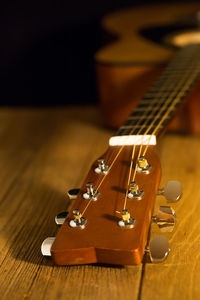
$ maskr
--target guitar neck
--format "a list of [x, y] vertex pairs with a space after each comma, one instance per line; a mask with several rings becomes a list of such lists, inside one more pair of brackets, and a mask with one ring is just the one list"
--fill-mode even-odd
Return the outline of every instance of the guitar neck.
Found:
[[174, 115], [178, 107], [182, 102], [200, 74], [200, 44], [192, 44], [181, 49], [152, 86], [142, 99], [141, 101], [134, 111], [116, 133], [116, 136], [143, 135], [151, 135], [158, 136], [163, 130]]

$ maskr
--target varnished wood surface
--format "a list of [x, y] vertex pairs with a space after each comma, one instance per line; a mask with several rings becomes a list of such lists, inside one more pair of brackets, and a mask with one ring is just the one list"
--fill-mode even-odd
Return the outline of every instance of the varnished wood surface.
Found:
[[165, 3], [145, 5], [146, 6], [131, 7], [114, 12], [105, 16], [102, 20], [102, 28], [113, 37], [113, 42], [106, 45], [97, 52], [95, 57], [97, 62], [102, 64], [117, 65], [123, 64], [144, 65], [148, 64], [153, 65], [165, 63], [171, 59], [174, 51], [165, 45], [161, 45], [152, 41], [148, 40], [141, 35], [140, 30], [149, 27], [169, 25], [191, 15], [194, 15], [200, 8], [199, 3], [195, 2], [193, 3], [188, 1], [188, 3]]
[[[149, 146], [146, 156], [148, 163], [154, 166], [150, 174], [136, 173], [135, 180], [140, 188], [145, 192], [141, 202], [135, 199], [128, 199], [124, 208], [125, 194], [127, 187], [133, 146], [120, 147], [111, 145], [103, 156], [106, 164], [110, 166], [108, 175], [97, 174], [94, 171], [98, 164], [96, 159], [85, 178], [79, 194], [73, 205], [52, 246], [51, 251], [54, 262], [58, 265], [72, 265], [94, 263], [100, 263], [118, 265], [141, 265], [148, 235], [152, 212], [154, 207], [155, 197], [160, 184], [161, 170], [160, 161], [156, 154], [155, 146]], [[127, 209], [136, 221], [133, 230], [122, 229], [117, 224], [121, 218], [121, 213], [122, 209]], [[87, 206], [87, 210], [82, 215], [88, 222], [83, 230], [73, 228], [68, 224], [73, 218], [73, 210], [78, 209], [82, 213]], [[83, 195], [86, 191], [86, 184], [92, 181], [94, 189], [98, 191], [99, 195], [97, 201], [83, 199]], [[133, 165], [136, 165], [136, 157], [138, 157], [139, 145], [135, 150], [135, 160]], [[131, 178], [134, 173], [134, 169], [132, 169]]]
[[[80, 186], [89, 169], [89, 165], [106, 149], [109, 136], [113, 133], [102, 127], [99, 115], [95, 108], [80, 108], [30, 110], [24, 109], [0, 109], [0, 181], [1, 185], [0, 194], [0, 261], [1, 265], [0, 274], [0, 299], [15, 299], [124, 299], [200, 299], [200, 293], [199, 281], [200, 275], [200, 207], [199, 203], [200, 195], [199, 183], [200, 169], [200, 140], [198, 136], [189, 136], [167, 135], [159, 143], [159, 150], [163, 172], [162, 184], [171, 179], [176, 179], [182, 182], [184, 190], [183, 198], [174, 207], [177, 214], [177, 225], [174, 233], [166, 234], [171, 245], [171, 252], [167, 260], [161, 264], [145, 264], [140, 266], [118, 267], [89, 265], [85, 266], [55, 267], [50, 259], [42, 257], [40, 250], [41, 242], [48, 236], [54, 236], [57, 230], [53, 217], [59, 212], [64, 210], [68, 204], [66, 194], [67, 189]], [[160, 204], [165, 204], [165, 200], [158, 196], [155, 209]], [[159, 231], [154, 224], [152, 230], [152, 236]]]

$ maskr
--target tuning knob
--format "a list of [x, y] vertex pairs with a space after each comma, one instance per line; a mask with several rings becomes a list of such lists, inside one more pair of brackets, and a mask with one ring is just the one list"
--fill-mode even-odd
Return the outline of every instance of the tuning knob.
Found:
[[68, 212], [66, 211], [64, 212], [62, 212], [58, 214], [55, 218], [55, 223], [58, 225], [62, 225], [64, 222], [68, 214]]
[[41, 251], [43, 256], [51, 256], [51, 250], [50, 252], [53, 243], [55, 239], [55, 237], [50, 237], [46, 238], [43, 242], [41, 246]]
[[81, 190], [77, 188], [75, 189], [70, 189], [67, 194], [68, 194], [68, 195], [70, 199], [71, 200], [75, 200], [77, 198], [78, 194], [80, 191]]
[[168, 181], [164, 188], [158, 190], [158, 195], [164, 195], [168, 203], [169, 202], [176, 202], [181, 198], [182, 194], [182, 186], [180, 182], [178, 181]]
[[165, 236], [161, 236], [155, 235], [157, 236], [154, 236], [150, 243], [148, 248], [146, 250], [150, 260], [152, 263], [156, 263], [164, 261], [168, 255], [170, 251], [170, 249], [168, 241], [166, 237]]
[[152, 221], [157, 224], [161, 232], [172, 232], [174, 228], [176, 220], [176, 217], [174, 209], [168, 206], [160, 206], [160, 207], [156, 215], [152, 217]]

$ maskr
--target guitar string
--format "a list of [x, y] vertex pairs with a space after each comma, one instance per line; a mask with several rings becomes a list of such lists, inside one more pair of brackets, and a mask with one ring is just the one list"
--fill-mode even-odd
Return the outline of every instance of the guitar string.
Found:
[[[143, 120], [147, 114], [152, 108], [154, 103], [156, 103], [158, 99], [156, 98], [152, 101], [144, 112], [144, 113], [141, 117], [137, 122], [135, 125], [139, 124], [141, 120]], [[109, 168], [109, 172], [110, 171], [114, 163], [118, 157], [124, 147], [125, 146], [122, 146], [117, 154], [114, 159], [112, 163]], [[81, 215], [84, 215], [87, 209], [93, 200], [92, 197], [88, 202]], [[134, 154], [136, 146], [137, 145], [134, 145], [132, 153], [131, 166], [132, 167], [132, 165], [134, 161]], [[96, 193], [102, 184], [106, 176], [104, 176], [100, 182], [96, 189]], [[134, 127], [130, 132], [129, 135], [131, 135], [135, 129]], [[166, 80], [164, 86], [163, 84], [163, 89], [167, 84], [168, 80]], [[157, 104], [154, 108], [155, 112], [156, 111], [158, 107]], [[159, 103], [159, 106], [163, 105], [161, 104], [163, 103]], [[137, 134], [138, 135], [141, 130], [141, 128]], [[130, 171], [129, 174], [129, 178], [131, 174], [131, 172]], [[158, 92], [161, 94], [162, 90]], [[146, 125], [147, 120], [146, 118], [145, 123]], [[169, 82], [171, 79], [170, 77]], [[130, 169], [131, 170], [132, 168], [131, 167]]]
[[[124, 147], [124, 144], [120, 149], [112, 163], [110, 167], [109, 168], [109, 172], [112, 167], [114, 163], [118, 157]], [[93, 200], [94, 199], [90, 199], [87, 204], [85, 208], [82, 213], [82, 215], [85, 213], [90, 204]], [[98, 186], [96, 190], [96, 193], [103, 182], [106, 176], [105, 175], [102, 179], [102, 180]], [[151, 106], [152, 108], [152, 105], [150, 105], [150, 106], [147, 107], [147, 111], [144, 112], [146, 113], [148, 111], [150, 107]], [[133, 128], [129, 134], [130, 136], [132, 133], [135, 129]], [[133, 150], [132, 157], [134, 156], [135, 150]], [[142, 119], [144, 119], [144, 116], [146, 115], [141, 116]], [[156, 98], [154, 102], [158, 100], [159, 99], [157, 99]], [[157, 109], [157, 107], [156, 105], [156, 110], [154, 110], [154, 113]], [[137, 120], [140, 121], [141, 121], [141, 119]], [[170, 77], [169, 80], [171, 79]], [[161, 92], [160, 90], [159, 93]], [[138, 122], [135, 124], [136, 125]], [[133, 165], [133, 160], [132, 163]], [[152, 104], [152, 102], [150, 103]], [[135, 148], [134, 146], [133, 148]], [[138, 136], [138, 133], [137, 134]]]
[[[153, 131], [150, 136], [148, 140], [149, 140], [147, 145], [145, 146], [145, 150], [143, 151], [142, 156], [146, 156], [145, 155], [149, 146], [150, 140], [153, 135], [156, 134], [157, 131], [161, 125], [167, 118], [171, 110], [172, 110], [182, 97], [187, 89], [195, 78], [199, 71], [193, 74], [195, 75], [190, 78], [192, 79], [188, 81], [185, 86], [183, 90], [179, 91], [178, 95], [174, 98], [174, 101], [165, 113], [159, 123], [158, 123]], [[132, 181], [134, 181], [135, 180], [136, 172], [138, 165], [138, 163], [136, 163], [136, 164]], [[138, 154], [137, 160], [139, 159], [141, 152], [142, 151], [139, 151], [139, 156]], [[142, 145], [141, 144], [140, 149], [141, 150], [144, 145]], [[149, 132], [145, 132], [145, 134], [147, 133]], [[147, 129], [150, 130], [151, 128]]]
[[[127, 187], [124, 203], [123, 208], [124, 210], [126, 207], [128, 194], [129, 190], [128, 190], [130, 183], [130, 177], [131, 177], [133, 161], [132, 161], [131, 162], [129, 172]], [[166, 102], [164, 102], [162, 100], [160, 107], [164, 103], [164, 107], [163, 105], [162, 108], [159, 112], [160, 113], [156, 115], [157, 119], [158, 119], [163, 111], [169, 103], [171, 100], [173, 96], [173, 94], [175, 94], [178, 92], [176, 88], [176, 91], [173, 91], [173, 92], [167, 100], [170, 100]], [[156, 118], [155, 117], [153, 121], [147, 129], [143, 136], [147, 134], [153, 126], [156, 120]], [[132, 180], [133, 182], [135, 179], [137, 169], [138, 163], [136, 163], [136, 164], [133, 175]], [[143, 145], [141, 143], [140, 149], [139, 147], [138, 155], [136, 161], [137, 162], [139, 158], [141, 154]], [[144, 123], [137, 134], [139, 134], [144, 128], [146, 124]], [[153, 110], [151, 114], [150, 117], [150, 118], [154, 118], [153, 117], [152, 113], [154, 114], [155, 110], [157, 111], [158, 106], [155, 107], [157, 108]], [[133, 145], [133, 151], [135, 154], [135, 148]], [[154, 134], [152, 134], [149, 139], [150, 142], [151, 136]], [[133, 156], [132, 155], [132, 160], [133, 160]], [[179, 85], [181, 84], [179, 81]], [[161, 121], [160, 123], [162, 123]], [[160, 125], [159, 126], [160, 128]]]
[[[200, 70], [198, 70], [198, 73], [197, 71], [188, 83], [187, 81], [187, 84], [184, 89], [185, 90], [180, 91], [179, 94], [181, 95], [177, 96], [176, 95], [175, 101], [172, 107], [173, 109], [175, 106], [182, 97], [187, 89], [198, 74], [199, 74]], [[159, 128], [161, 124], [162, 119], [157, 125], [155, 129], [153, 131], [151, 135], [151, 136], [155, 134]], [[145, 155], [149, 146], [149, 141], [148, 144], [147, 144], [143, 153], [143, 155]], [[163, 117], [165, 120], [166, 118], [165, 119], [166, 116], [166, 112], [164, 116]]]
[[[121, 147], [120, 148], [112, 163], [109, 168], [109, 172], [112, 167], [114, 163], [120, 154], [124, 147], [124, 145]], [[82, 213], [82, 215], [85, 213], [88, 207], [93, 200], [92, 197], [88, 202], [88, 203]], [[106, 177], [106, 175], [105, 175], [100, 182], [96, 189], [96, 194], [99, 189], [101, 185]]]
[[[168, 110], [158, 124], [149, 138], [149, 140], [144, 152], [143, 153], [142, 155], [144, 156], [145, 155], [149, 145], [151, 137], [156, 133], [163, 121], [167, 118], [172, 107], [168, 109]], [[183, 95], [185, 91], [193, 80], [197, 74], [195, 73], [193, 77], [189, 82], [188, 80], [188, 86], [185, 87], [184, 92], [180, 91], [179, 92], [177, 91], [175, 92], [178, 92], [179, 98], [176, 94], [175, 100], [178, 97], [177, 101], [174, 101], [174, 107], [179, 100], [180, 100]], [[141, 154], [143, 145], [141, 145], [139, 150], [137, 159], [136, 160], [136, 167], [135, 165], [132, 181], [135, 181], [135, 178], [138, 165], [138, 160]], [[125, 197], [123, 209], [125, 209], [126, 208], [128, 192], [128, 188], [127, 188]], [[149, 127], [144, 134], [144, 135], [148, 133], [154, 124], [156, 119], [154, 119], [152, 124]], [[167, 100], [168, 104], [167, 102], [162, 109], [157, 116], [157, 118], [159, 118], [162, 112], [169, 103]], [[174, 91], [173, 92], [170, 96], [170, 101], [173, 96], [174, 92]], [[130, 177], [128, 180], [128, 186], [129, 188], [130, 181]], [[180, 81], [178, 86], [180, 86], [182, 82], [181, 83]], [[188, 75], [188, 72], [185, 74]], [[191, 65], [190, 68], [191, 70]], [[131, 174], [131, 169], [130, 172]], [[143, 127], [144, 129], [144, 126]]]
[[[155, 112], [161, 107], [164, 102], [165, 101], [163, 101], [159, 103], [156, 102], [162, 97], [162, 93], [166, 86], [168, 86], [168, 84], [173, 78], [174, 73], [173, 75], [167, 78], [155, 98], [153, 102], [152, 100], [149, 106], [148, 106], [146, 112], [145, 110], [145, 115], [147, 115], [148, 111], [151, 111], [151, 113], [149, 117], [149, 119], [153, 118]], [[127, 187], [124, 203], [123, 209], [127, 208], [126, 207], [127, 198], [128, 194], [128, 188], [130, 184], [130, 179], [132, 171], [132, 167], [134, 160], [134, 156], [136, 145], [133, 145], [133, 149], [132, 151], [130, 167], [129, 171]], [[158, 80], [161, 80], [162, 76], [165, 76], [166, 72], [170, 70], [171, 72], [173, 71], [169, 68], [174, 65], [172, 64], [168, 66]], [[146, 125], [147, 121], [147, 118], [139, 130], [136, 135], [140, 135], [139, 134], [143, 129]], [[142, 148], [141, 146], [138, 153], [138, 158], [140, 157]], [[135, 167], [135, 171], [133, 177], [134, 179], [136, 172], [136, 170], [137, 170]], [[135, 128], [133, 128], [129, 134], [130, 135]], [[157, 85], [157, 80], [153, 86]], [[154, 103], [158, 103], [156, 104], [158, 105], [154, 106]], [[154, 110], [152, 110], [152, 108], [153, 106], [154, 108]], [[137, 123], [133, 125], [134, 127]], [[148, 92], [151, 92], [151, 88], [150, 91]], [[144, 119], [144, 115], [143, 118], [141, 119]], [[115, 211], [118, 212], [119, 214], [119, 211]]]
[[[143, 120], [147, 114], [152, 108], [154, 104], [155, 103], [156, 103], [158, 99], [155, 98], [153, 102], [150, 102], [148, 108], [147, 106], [147, 110], [144, 111], [142, 116], [140, 118], [135, 125], [138, 125], [140, 123], [141, 119]], [[124, 147], [123, 145], [122, 147], [120, 147], [119, 151], [115, 157], [112, 163], [109, 168], [109, 172], [110, 171], [114, 163], [120, 154]], [[88, 202], [81, 215], [83, 216], [85, 213], [87, 209], [93, 200], [92, 197]], [[104, 180], [106, 176], [104, 176], [100, 182], [96, 189], [96, 193], [98, 191]], [[135, 144], [133, 148], [132, 155], [131, 164], [133, 164], [134, 158], [135, 146], [136, 146]], [[131, 135], [135, 129], [134, 127], [130, 132], [129, 135]], [[163, 88], [167, 85], [168, 80], [166, 80], [164, 85]], [[159, 95], [160, 95], [162, 91], [159, 91]], [[146, 124], [147, 120], [147, 118], [145, 121]], [[129, 176], [129, 178], [131, 174], [130, 172]], [[157, 105], [156, 107], [153, 108], [157, 108]], [[170, 81], [171, 77], [169, 80]], [[138, 136], [138, 133], [137, 134]]]
[[[124, 147], [125, 146], [122, 146], [119, 151], [115, 157], [115, 158], [112, 163], [110, 167], [109, 166], [109, 170], [111, 169], [114, 163], [118, 157]], [[86, 211], [89, 206], [93, 200], [92, 197], [88, 202], [85, 208], [82, 213], [82, 215], [85, 214]], [[105, 175], [102, 179], [102, 180], [98, 186], [96, 190], [96, 192], [97, 192], [104, 180], [106, 176]], [[130, 133], [129, 135], [131, 135], [134, 129], [135, 128], [133, 128]], [[156, 111], [158, 107], [156, 106], [154, 110], [154, 112]], [[133, 150], [132, 155], [133, 158], [134, 154], [135, 150]], [[130, 164], [133, 164], [133, 160], [132, 158], [132, 163]], [[142, 117], [144, 118], [144, 114]], [[139, 152], [141, 153], [141, 149]], [[157, 99], [154, 100], [157, 101]], [[133, 147], [134, 149], [136, 148], [134, 147]], [[150, 108], [149, 106], [148, 108]], [[145, 112], [147, 112], [146, 110]], [[152, 108], [152, 105], [151, 106]], [[137, 134], [138, 136], [138, 133]]]

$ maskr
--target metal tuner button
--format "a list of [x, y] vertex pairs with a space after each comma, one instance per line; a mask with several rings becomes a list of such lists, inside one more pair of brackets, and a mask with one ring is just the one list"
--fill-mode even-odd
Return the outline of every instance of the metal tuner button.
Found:
[[80, 191], [81, 190], [77, 188], [75, 189], [70, 189], [67, 194], [69, 195], [67, 196], [71, 199], [69, 200], [75, 200], [77, 197]]
[[161, 236], [157, 235], [155, 236], [154, 236], [149, 245], [149, 246], [146, 250], [147, 253], [151, 262], [153, 263], [157, 263], [162, 262], [166, 259], [170, 251], [170, 249], [168, 241], [166, 237], [165, 236]]
[[55, 223], [58, 225], [62, 225], [64, 222], [68, 214], [68, 212], [66, 211], [64, 212], [62, 212], [58, 214], [55, 218]]
[[178, 181], [170, 180], [172, 181], [168, 181], [164, 188], [158, 190], [158, 195], [162, 195], [166, 197], [167, 202], [176, 202], [181, 198], [182, 194], [182, 186], [180, 182]]
[[41, 246], [41, 251], [43, 256], [51, 256], [51, 250], [50, 252], [53, 243], [55, 239], [55, 237], [50, 237], [46, 238], [43, 242]]

